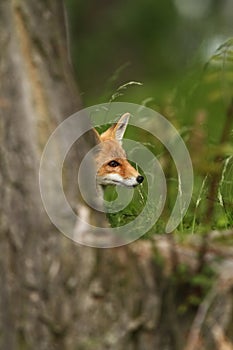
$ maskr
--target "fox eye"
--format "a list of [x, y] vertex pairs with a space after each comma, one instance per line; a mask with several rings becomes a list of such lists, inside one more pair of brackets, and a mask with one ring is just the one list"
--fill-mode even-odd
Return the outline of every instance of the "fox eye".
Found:
[[111, 167], [116, 167], [120, 165], [120, 163], [114, 160], [111, 161], [107, 164]]

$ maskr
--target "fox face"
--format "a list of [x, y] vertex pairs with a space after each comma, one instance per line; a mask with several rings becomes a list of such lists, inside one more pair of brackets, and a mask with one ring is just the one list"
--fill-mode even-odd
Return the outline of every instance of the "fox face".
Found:
[[142, 183], [144, 179], [132, 165], [127, 161], [126, 154], [124, 150], [121, 145], [121, 142], [127, 126], [130, 115], [129, 113], [125, 113], [119, 120], [116, 124], [113, 125], [102, 134], [100, 136], [94, 128], [98, 145], [98, 150], [95, 158], [96, 162], [97, 170], [97, 183], [100, 185], [119, 185], [129, 187], [134, 187]]

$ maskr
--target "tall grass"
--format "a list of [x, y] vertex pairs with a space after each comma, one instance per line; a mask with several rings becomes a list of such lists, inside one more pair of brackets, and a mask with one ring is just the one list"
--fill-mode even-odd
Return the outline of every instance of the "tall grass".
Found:
[[[188, 211], [177, 230], [181, 232], [191, 232], [192, 234], [213, 229], [221, 229], [233, 227], [233, 178], [232, 174], [233, 152], [232, 140], [233, 112], [233, 38], [224, 42], [202, 68], [188, 73], [188, 78], [178, 85], [175, 91], [167, 91], [164, 100], [157, 104], [155, 98], [149, 97], [140, 101], [133, 101], [142, 104], [148, 103], [170, 120], [181, 133], [189, 149], [193, 163], [195, 180], [193, 199]], [[168, 193], [165, 208], [161, 217], [150, 231], [150, 235], [163, 231], [172, 209], [177, 193], [180, 189], [175, 167], [171, 158], [162, 145], [158, 145], [158, 141], [147, 135], [146, 141], [141, 134], [141, 142], [148, 146], [160, 162], [167, 178]], [[133, 220], [138, 214], [146, 202], [147, 196], [146, 183], [135, 190], [132, 202], [123, 210], [113, 215], [109, 215], [109, 220], [113, 226], [122, 225], [129, 220]], [[111, 95], [111, 101], [122, 100], [128, 100], [130, 88], [141, 83], [130, 81], [117, 88]], [[128, 136], [133, 138], [133, 132], [129, 125]], [[112, 196], [108, 192], [107, 196]]]

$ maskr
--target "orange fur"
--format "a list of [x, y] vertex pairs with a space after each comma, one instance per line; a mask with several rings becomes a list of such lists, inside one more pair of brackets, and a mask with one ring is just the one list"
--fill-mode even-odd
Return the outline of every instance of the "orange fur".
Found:
[[[128, 187], [133, 187], [137, 185], [143, 181], [143, 178], [133, 166], [128, 162], [126, 158], [126, 154], [121, 145], [121, 141], [128, 123], [129, 115], [130, 114], [126, 113], [120, 119], [117, 123], [113, 125], [106, 131], [102, 134], [100, 136], [96, 130], [95, 131], [98, 144], [98, 151], [96, 155], [97, 175], [97, 180], [100, 185], [104, 185], [113, 184], [120, 185]], [[115, 162], [116, 166], [111, 166], [112, 162]]]

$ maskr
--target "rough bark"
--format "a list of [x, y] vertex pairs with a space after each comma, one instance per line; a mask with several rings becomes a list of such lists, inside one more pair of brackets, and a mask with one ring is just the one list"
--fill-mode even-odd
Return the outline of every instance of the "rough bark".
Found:
[[[187, 281], [180, 282], [177, 270], [179, 263], [187, 264], [191, 276], [197, 272], [199, 243], [186, 247], [178, 246], [168, 237], [138, 243], [122, 248], [102, 250], [78, 246], [58, 233], [49, 220], [43, 208], [39, 193], [38, 180], [38, 170], [41, 153], [48, 136], [60, 121], [74, 112], [81, 106], [78, 92], [67, 57], [64, 24], [63, 6], [60, 1], [24, 0], [1, 0], [0, 11], [0, 45], [1, 49], [0, 68], [0, 109], [0, 250], [0, 349], [7, 350], [27, 349], [34, 350], [76, 350], [106, 349], [121, 350], [183, 349], [187, 340], [187, 350], [195, 343], [202, 349], [232, 349], [232, 270], [232, 255], [230, 251], [223, 270], [229, 272], [219, 283], [225, 287], [221, 289], [216, 285], [200, 306], [181, 314], [178, 309], [185, 294], [189, 293], [191, 287]], [[221, 254], [214, 245], [203, 250], [205, 260], [214, 262], [213, 257]], [[78, 195], [70, 191], [69, 195], [70, 201], [78, 200]], [[87, 145], [83, 142], [81, 151], [85, 152]], [[67, 174], [69, 180], [75, 175], [71, 172]], [[223, 276], [221, 268], [218, 276]]]

